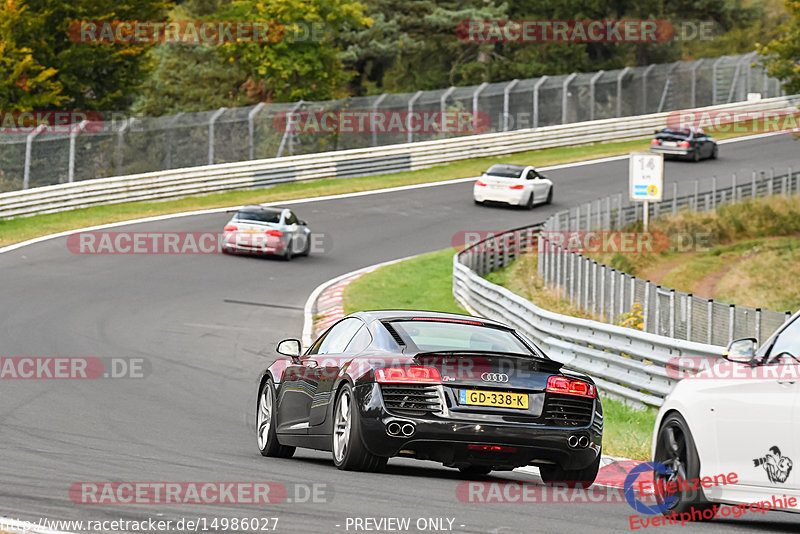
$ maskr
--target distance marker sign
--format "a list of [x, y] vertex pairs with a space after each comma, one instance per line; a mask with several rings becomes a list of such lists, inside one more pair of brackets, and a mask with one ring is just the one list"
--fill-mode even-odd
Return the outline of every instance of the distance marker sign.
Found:
[[661, 202], [663, 197], [663, 189], [664, 159], [663, 154], [646, 152], [631, 152], [629, 160], [629, 180], [630, 200], [635, 201], [640, 201]]

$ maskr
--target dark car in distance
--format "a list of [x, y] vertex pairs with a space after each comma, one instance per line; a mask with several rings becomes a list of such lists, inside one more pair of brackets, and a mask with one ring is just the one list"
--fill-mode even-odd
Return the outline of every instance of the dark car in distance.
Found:
[[687, 129], [679, 129], [665, 128], [655, 132], [655, 137], [651, 142], [650, 151], [664, 154], [668, 156], [686, 159], [696, 162], [706, 158], [715, 159], [719, 156], [717, 142], [710, 136], [704, 133], [702, 129], [691, 128]]
[[531, 465], [538, 466], [545, 482], [590, 483], [596, 479], [602, 450], [603, 412], [595, 384], [588, 376], [563, 369], [561, 364], [548, 358], [533, 342], [506, 325], [484, 318], [428, 311], [388, 310], [352, 313], [327, 329], [302, 356], [298, 339], [282, 340], [278, 346], [279, 357], [259, 376], [256, 418], [258, 445], [263, 456], [291, 457], [297, 447], [331, 451], [335, 465], [342, 470], [380, 471], [390, 457], [400, 456], [435, 461], [473, 475]]

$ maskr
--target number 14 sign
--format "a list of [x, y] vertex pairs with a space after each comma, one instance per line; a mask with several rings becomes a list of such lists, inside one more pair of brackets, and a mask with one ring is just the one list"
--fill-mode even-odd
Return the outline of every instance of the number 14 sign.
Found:
[[663, 197], [663, 189], [664, 161], [663, 154], [646, 152], [631, 152], [629, 162], [629, 180], [630, 200], [635, 201], [661, 202]]

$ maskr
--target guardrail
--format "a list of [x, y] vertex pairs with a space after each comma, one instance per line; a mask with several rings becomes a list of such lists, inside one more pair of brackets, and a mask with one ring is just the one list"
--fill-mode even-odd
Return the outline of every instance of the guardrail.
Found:
[[675, 365], [680, 357], [721, 357], [723, 347], [673, 339], [613, 325], [561, 315], [545, 310], [502, 287], [485, 280], [478, 274], [504, 267], [521, 254], [531, 251], [542, 225], [508, 231], [466, 248], [453, 257], [453, 295], [467, 309], [483, 316], [504, 322], [524, 333], [536, 342], [549, 356], [571, 368], [590, 374], [604, 394], [638, 405], [659, 406], [677, 381], [668, 371], [670, 364]]
[[[637, 139], [652, 135], [654, 129], [664, 126], [669, 113], [665, 112], [642, 116], [602, 120], [414, 143], [232, 163], [83, 181], [0, 194], [0, 218], [5, 218], [55, 212], [103, 204], [148, 200], [159, 200], [239, 189], [266, 187], [282, 183], [315, 179], [365, 176], [421, 169], [448, 162], [481, 157], [495, 156], [551, 147], [580, 145], [611, 139], [617, 141]], [[759, 101], [710, 106], [701, 110], [767, 110], [790, 109], [795, 101], [792, 97], [779, 97]]]
[[[735, 338], [754, 337], [762, 343], [792, 315], [793, 311], [774, 311], [720, 302], [655, 284], [598, 262], [572, 249], [587, 243], [590, 233], [595, 243], [602, 241], [601, 232], [620, 231], [641, 220], [644, 214], [643, 204], [629, 201], [627, 195], [618, 194], [594, 201], [555, 214], [544, 223], [537, 249], [539, 273], [546, 286], [558, 288], [563, 298], [613, 324], [619, 315], [630, 311], [635, 302], [642, 305], [643, 331], [669, 337], [717, 345], [726, 345]], [[759, 171], [745, 177], [732, 175], [725, 186], [715, 177], [710, 179], [710, 189], [703, 191], [699, 180], [689, 184], [694, 193], [678, 195], [678, 182], [673, 183], [671, 196], [665, 194], [663, 202], [649, 204], [650, 219], [684, 210], [696, 212], [714, 210], [720, 205], [777, 194], [786, 196], [800, 194], [800, 173], [790, 167], [784, 170]], [[663, 245], [679, 250], [683, 248], [702, 249], [713, 245], [699, 232], [659, 236], [670, 240]], [[652, 245], [658, 236], [654, 234], [637, 234], [648, 238]]]

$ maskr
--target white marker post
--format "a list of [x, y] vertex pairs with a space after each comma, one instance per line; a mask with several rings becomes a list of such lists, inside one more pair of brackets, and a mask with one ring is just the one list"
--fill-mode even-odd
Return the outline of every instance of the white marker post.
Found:
[[643, 230], [647, 232], [649, 223], [649, 202], [661, 202], [663, 198], [664, 154], [647, 152], [631, 152], [629, 160], [629, 188], [631, 201], [644, 202]]

